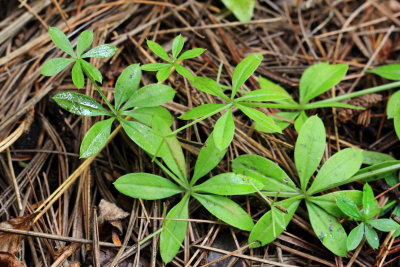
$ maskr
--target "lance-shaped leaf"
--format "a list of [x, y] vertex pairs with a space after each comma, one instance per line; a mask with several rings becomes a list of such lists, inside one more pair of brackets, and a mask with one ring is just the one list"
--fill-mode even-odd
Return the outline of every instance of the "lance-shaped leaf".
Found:
[[280, 103], [287, 103], [296, 104], [296, 103], [292, 98], [290, 94], [282, 87], [275, 83], [265, 78], [260, 76], [259, 79], [259, 83], [260, 87], [264, 90], [269, 90], [267, 91], [273, 92], [279, 95], [286, 96], [286, 98], [281, 100], [276, 100], [273, 102]]
[[239, 174], [231, 173], [223, 173], [210, 178], [201, 184], [193, 187], [193, 191], [203, 193], [207, 193], [219, 195], [241, 195], [253, 193], [257, 191], [262, 189], [264, 185], [263, 181], [253, 178]]
[[275, 91], [267, 89], [258, 89], [260, 90], [256, 90], [245, 93], [242, 97], [236, 98], [235, 101], [248, 101], [267, 102], [271, 101], [276, 102], [280, 100], [287, 100], [291, 99], [290, 96], [285, 93]]
[[171, 62], [171, 60], [164, 48], [162, 46], [155, 42], [150, 40], [147, 40], [146, 42], [149, 48], [158, 56], [164, 60], [168, 62]]
[[400, 229], [400, 224], [395, 221], [391, 219], [376, 219], [374, 220], [368, 220], [368, 224], [369, 224], [380, 231], [386, 232], [395, 231]]
[[175, 257], [179, 250], [185, 237], [186, 232], [188, 223], [188, 208], [189, 196], [185, 194], [185, 197], [174, 207], [169, 211], [165, 218], [160, 236], [160, 252], [162, 260], [166, 263], [169, 263]]
[[232, 168], [235, 173], [245, 175], [256, 179], [263, 182], [265, 185], [263, 189], [265, 191], [271, 192], [276, 195], [279, 195], [279, 193], [285, 193], [296, 194], [298, 190], [293, 182], [283, 170], [275, 163], [267, 159], [257, 155], [241, 155], [232, 161]]
[[72, 80], [75, 86], [79, 89], [84, 87], [84, 77], [82, 69], [81, 64], [78, 60], [73, 66], [72, 71]]
[[149, 84], [134, 92], [126, 103], [122, 108], [123, 110], [134, 107], [152, 107], [161, 105], [166, 103], [172, 100], [176, 92], [170, 87], [166, 85], [160, 84]]
[[172, 71], [172, 67], [174, 67], [170, 64], [165, 67], [159, 70], [156, 74], [157, 81], [160, 83], [166, 80], [170, 75]]
[[387, 79], [392, 80], [400, 80], [400, 64], [390, 64], [386, 65], [380, 66], [371, 70], [367, 70], [366, 72], [372, 73], [380, 76]]
[[93, 31], [89, 30], [85, 30], [80, 34], [78, 38], [76, 52], [77, 52], [77, 56], [80, 57], [85, 50], [92, 44], [93, 40]]
[[134, 92], [138, 88], [141, 78], [141, 70], [139, 64], [132, 64], [125, 69], [119, 76], [115, 85], [115, 90], [114, 94], [115, 102], [115, 108], [118, 110], [123, 103], [129, 99]]
[[363, 217], [357, 206], [352, 200], [348, 198], [344, 195], [340, 195], [342, 196], [339, 196], [336, 203], [337, 203], [337, 205], [341, 211], [352, 219], [355, 220], [359, 221], [363, 219]]
[[179, 64], [175, 63], [173, 65], [175, 68], [177, 72], [178, 73], [182, 76], [190, 80], [194, 79], [195, 77], [188, 69]]
[[363, 195], [362, 191], [354, 190], [344, 190], [340, 191], [332, 192], [331, 193], [320, 195], [321, 196], [310, 197], [310, 201], [317, 205], [333, 216], [340, 218], [343, 218], [347, 216], [341, 211], [336, 203], [337, 199], [342, 196], [344, 196], [348, 199], [355, 203], [357, 207], [363, 206], [362, 205], [362, 195]]
[[203, 77], [194, 77], [190, 82], [195, 88], [203, 92], [226, 99], [228, 99], [227, 98], [223, 92], [220, 85], [215, 81], [209, 78]]
[[135, 198], [150, 200], [163, 199], [182, 192], [184, 191], [181, 188], [172, 182], [165, 178], [155, 175], [147, 173], [131, 173], [120, 177], [113, 183], [117, 190], [125, 195]]
[[347, 237], [346, 233], [342, 225], [338, 222], [336, 218], [326, 212], [314, 204], [306, 200], [306, 203], [310, 221], [314, 232], [323, 245], [336, 255], [343, 257], [347, 256], [347, 251], [346, 247]]
[[381, 209], [379, 205], [377, 200], [375, 200], [373, 191], [370, 185], [366, 183], [363, 187], [363, 196], [362, 200], [363, 208], [363, 212], [365, 216], [365, 218], [371, 218], [378, 214], [379, 213]]
[[223, 221], [228, 224], [238, 228], [242, 230], [249, 231], [253, 228], [254, 224], [250, 216], [235, 202], [225, 197], [213, 195], [193, 194], [193, 197], [197, 199], [208, 211], [219, 219]]
[[73, 57], [76, 57], [76, 55], [74, 51], [73, 50], [72, 46], [67, 37], [60, 29], [53, 27], [49, 27], [49, 28], [48, 32], [52, 40], [57, 47], [68, 54]]
[[350, 232], [346, 242], [347, 248], [347, 250], [351, 251], [358, 247], [358, 246], [361, 242], [364, 235], [364, 227], [365, 227], [364, 223], [361, 223]]
[[316, 170], [320, 163], [324, 152], [326, 143], [325, 130], [323, 123], [317, 116], [312, 116], [306, 121], [300, 131], [296, 142], [294, 156], [296, 168], [300, 179], [301, 188], [305, 190], [311, 176]]
[[195, 49], [188, 50], [183, 53], [179, 56], [177, 60], [181, 61], [182, 60], [193, 58], [194, 58], [200, 55], [206, 51], [206, 49], [200, 48], [193, 48]]
[[153, 117], [153, 127], [154, 131], [164, 138], [163, 146], [160, 152], [160, 156], [161, 156], [165, 163], [173, 173], [179, 177], [182, 181], [187, 182], [187, 178], [186, 174], [187, 172], [186, 167], [186, 163], [184, 155], [180, 144], [175, 135], [167, 137], [172, 131], [166, 121], [159, 117]]
[[347, 148], [337, 153], [326, 161], [324, 165], [321, 168], [312, 184], [307, 192], [311, 195], [336, 186], [342, 182], [345, 181], [354, 175], [360, 169], [362, 162], [362, 151], [352, 148]]
[[140, 66], [141, 70], [148, 71], [158, 71], [171, 65], [172, 64], [162, 63], [150, 63], [148, 64], [142, 65]]
[[92, 98], [83, 94], [78, 93], [74, 92], [60, 92], [53, 97], [57, 104], [68, 111], [74, 114], [84, 116], [96, 116], [107, 115], [111, 117], [112, 113], [106, 110], [102, 105]]
[[104, 45], [100, 45], [91, 49], [84, 54], [83, 53], [82, 58], [94, 57], [97, 58], [105, 58], [113, 56], [118, 49], [118, 48], [113, 45], [109, 44], [102, 44]]
[[[253, 248], [265, 245], [275, 240], [286, 228], [293, 216], [301, 200], [287, 199], [274, 204], [273, 209], [264, 214], [258, 221], [252, 230], [250, 234], [248, 242], [251, 243], [257, 241], [260, 242], [252, 245]], [[275, 206], [279, 206], [285, 209], [288, 213], [285, 213], [277, 208]]]
[[162, 137], [155, 134], [153, 130], [149, 127], [141, 123], [130, 121], [120, 120], [124, 130], [134, 143], [135, 143], [144, 150], [151, 155], [155, 155], [157, 152], [157, 156], [161, 155], [160, 154], [160, 146], [163, 141]]
[[184, 39], [180, 33], [179, 35], [174, 38], [172, 45], [172, 54], [174, 59], [176, 59], [180, 52], [181, 52], [184, 45]]
[[[394, 125], [396, 134], [399, 140], [400, 138], [400, 110], [397, 110], [397, 111], [394, 116]], [[400, 107], [400, 105], [397, 106]]]
[[397, 91], [391, 96], [389, 100], [386, 108], [387, 112], [387, 117], [390, 119], [394, 118], [396, 113], [399, 113], [400, 111], [400, 91]]
[[367, 225], [365, 225], [364, 229], [366, 238], [368, 243], [372, 248], [377, 249], [379, 248], [379, 239], [377, 234], [376, 231], [369, 226]]
[[305, 111], [301, 111], [299, 115], [295, 120], [294, 127], [295, 125], [295, 130], [298, 132], [300, 132], [302, 127], [309, 117], [306, 115]]
[[209, 104], [204, 104], [194, 108], [188, 111], [179, 117], [179, 118], [183, 120], [187, 120], [199, 118], [207, 115], [210, 116], [209, 114], [213, 114], [219, 110], [223, 109], [223, 107], [227, 107], [229, 106], [225, 104], [221, 104], [207, 103]]
[[232, 141], [234, 136], [235, 130], [235, 126], [231, 108], [229, 109], [219, 118], [215, 124], [213, 132], [214, 140], [216, 147], [220, 150], [222, 150], [228, 147]]
[[173, 124], [173, 118], [171, 114], [168, 110], [163, 107], [159, 106], [155, 106], [157, 107], [149, 107], [139, 108], [127, 111], [122, 112], [123, 115], [128, 116], [135, 119], [140, 122], [148, 126], [152, 126], [153, 124], [154, 117], [158, 117], [162, 119], [170, 126]]
[[75, 61], [75, 59], [69, 58], [54, 58], [45, 62], [42, 66], [41, 70], [41, 74], [47, 76], [53, 76], [57, 74], [67, 67], [69, 64]]
[[270, 133], [280, 133], [282, 132], [280, 127], [276, 124], [274, 120], [269, 117], [262, 112], [256, 109], [237, 104], [237, 106], [244, 114], [250, 118], [255, 121], [257, 130], [264, 131]]
[[236, 18], [240, 20], [241, 22], [245, 22], [251, 20], [253, 13], [255, 4], [255, 0], [222, 0], [222, 1], [227, 8], [231, 11], [232, 11]]
[[232, 91], [231, 98], [232, 98], [236, 95], [237, 91], [246, 81], [255, 71], [261, 63], [263, 59], [263, 58], [262, 54], [251, 54], [242, 60], [236, 67], [233, 73], [232, 80]]
[[346, 74], [348, 67], [346, 64], [331, 65], [325, 62], [321, 62], [313, 65], [305, 70], [300, 80], [299, 90], [300, 92], [300, 104], [305, 104], [317, 96], [325, 92], [340, 82]]
[[204, 146], [201, 149], [195, 164], [193, 176], [190, 183], [192, 185], [194, 185], [198, 179], [209, 173], [216, 166], [217, 166], [224, 156], [227, 149], [219, 150], [216, 146], [214, 140], [213, 133], [211, 133], [207, 139]]
[[98, 81], [100, 84], [102, 81], [102, 75], [100, 71], [94, 66], [88, 62], [84, 60], [79, 60], [86, 75], [86, 76], [90, 77], [96, 81]]
[[82, 141], [80, 149], [80, 158], [87, 158], [96, 154], [105, 146], [108, 137], [110, 136], [111, 128], [114, 118], [111, 118], [106, 120], [100, 121], [95, 123], [89, 130]]

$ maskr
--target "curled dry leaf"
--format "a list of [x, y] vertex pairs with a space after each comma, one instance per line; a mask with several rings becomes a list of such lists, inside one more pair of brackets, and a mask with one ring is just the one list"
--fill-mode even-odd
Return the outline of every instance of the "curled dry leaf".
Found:
[[23, 262], [17, 259], [13, 254], [6, 252], [0, 252], [0, 266], [15, 267], [23, 267], [25, 266]]
[[103, 199], [102, 199], [99, 204], [99, 210], [98, 223], [101, 224], [105, 222], [108, 222], [115, 227], [121, 232], [122, 232], [122, 227], [121, 220], [129, 216], [129, 213], [124, 211], [113, 203], [107, 201]]

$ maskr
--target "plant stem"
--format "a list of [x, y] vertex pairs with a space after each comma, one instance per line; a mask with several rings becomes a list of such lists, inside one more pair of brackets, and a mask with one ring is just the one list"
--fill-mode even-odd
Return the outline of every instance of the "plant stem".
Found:
[[98, 85], [96, 81], [94, 79], [89, 73], [85, 72], [87, 77], [88, 77], [92, 84], [96, 89], [97, 91], [100, 95], [102, 99], [113, 113], [116, 115], [118, 114], [110, 102], [104, 94], [101, 89]]
[[297, 104], [283, 104], [271, 103], [249, 102], [240, 102], [240, 106], [241, 105], [249, 107], [256, 107], [273, 108], [288, 109], [301, 110], [303, 109], [301, 105]]
[[312, 106], [320, 104], [324, 104], [341, 101], [361, 96], [368, 94], [374, 93], [391, 89], [398, 87], [400, 87], [400, 81], [396, 81], [398, 82], [394, 82], [387, 84], [373, 87], [359, 91], [354, 92], [349, 94], [346, 94], [332, 98], [315, 102], [310, 104], [305, 105], [308, 109], [312, 108]]

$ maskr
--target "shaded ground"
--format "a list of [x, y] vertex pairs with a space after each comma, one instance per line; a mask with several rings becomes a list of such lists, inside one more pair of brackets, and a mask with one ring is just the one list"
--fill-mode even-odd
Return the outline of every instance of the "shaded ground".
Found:
[[[396, 1], [306, 1], [298, 6], [291, 1], [257, 1], [253, 20], [247, 25], [237, 22], [218, 1], [171, 1], [167, 2], [147, 1], [118, 1], [112, 2], [71, 0], [55, 5], [56, 1], [31, 1], [20, 9], [17, 1], [0, 1], [0, 141], [9, 138], [9, 150], [0, 154], [1, 221], [32, 213], [83, 163], [78, 157], [80, 140], [97, 118], [80, 118], [60, 109], [50, 97], [60, 90], [75, 90], [68, 71], [49, 79], [40, 75], [40, 66], [47, 59], [60, 56], [59, 50], [53, 49], [47, 33], [47, 25], [67, 29], [67, 33], [73, 41], [84, 29], [93, 29], [95, 33], [95, 44], [114, 43], [120, 50], [111, 59], [92, 62], [100, 67], [105, 78], [103, 86], [110, 98], [116, 77], [128, 64], [155, 62], [159, 60], [146, 48], [145, 39], [153, 39], [168, 49], [177, 33], [182, 33], [186, 40], [186, 49], [197, 47], [207, 48], [207, 53], [185, 64], [198, 75], [216, 78], [219, 66], [223, 63], [221, 83], [229, 84], [234, 66], [248, 54], [260, 51], [266, 58], [254, 77], [264, 76], [283, 86], [296, 98], [299, 78], [304, 69], [316, 62], [346, 63], [350, 65], [349, 73], [335, 91], [326, 93], [324, 97], [370, 87], [387, 82], [374, 76], [364, 74], [363, 70], [378, 65], [399, 62], [400, 56], [400, 4]], [[98, 260], [101, 266], [110, 266], [112, 261], [119, 266], [161, 266], [156, 236], [137, 248], [136, 243], [160, 228], [164, 204], [159, 201], [142, 202], [124, 197], [113, 188], [112, 182], [122, 174], [147, 170], [160, 172], [140, 149], [131, 143], [125, 135], [119, 134], [77, 180], [66, 187], [63, 193], [32, 227], [32, 231], [73, 238], [93, 240], [92, 226], [99, 224], [93, 217], [94, 207], [98, 207], [97, 213], [108, 211], [119, 212], [114, 219], [126, 216], [114, 207], [103, 208], [99, 205], [101, 198], [114, 203], [130, 215], [112, 224], [100, 222], [99, 240], [116, 245], [127, 241], [127, 247], [123, 249], [85, 245], [46, 238], [26, 238], [18, 255], [30, 266], [59, 266], [64, 261], [73, 266], [93, 265]], [[214, 266], [270, 266], [264, 260], [300, 266], [344, 266], [354, 259], [354, 266], [399, 266], [399, 240], [395, 240], [386, 254], [386, 249], [391, 240], [383, 235], [380, 249], [375, 251], [365, 245], [358, 255], [350, 254], [349, 258], [336, 257], [322, 246], [311, 230], [305, 209], [301, 207], [286, 231], [274, 243], [259, 249], [235, 251], [245, 246], [248, 234], [215, 222], [214, 218], [193, 202], [191, 206], [191, 220], [184, 250], [172, 261], [171, 266], [199, 266], [216, 259], [216, 252], [231, 253], [238, 257], [230, 257]], [[386, 120], [385, 107], [390, 92], [385, 92], [357, 101], [367, 109], [361, 112], [327, 109], [309, 112], [321, 116], [327, 128], [329, 144], [327, 157], [339, 148], [354, 147], [388, 153], [399, 158], [399, 143], [393, 130], [392, 122]], [[291, 126], [281, 136], [258, 133], [247, 119], [237, 112], [236, 121], [238, 128], [235, 139], [218, 171], [228, 171], [231, 158], [244, 153], [257, 154], [274, 160], [294, 177], [295, 172], [292, 157], [296, 133]], [[172, 103], [165, 105], [176, 117], [193, 107], [215, 100], [191, 87], [181, 76], [173, 76], [168, 83], [179, 92]], [[207, 120], [179, 134], [187, 157], [191, 163], [214, 125], [215, 120]], [[266, 209], [261, 201], [254, 198], [236, 198], [256, 220]], [[382, 181], [373, 184], [376, 195], [388, 189]], [[379, 198], [380, 204], [398, 196], [391, 193]], [[259, 88], [256, 79], [251, 78], [247, 89]], [[143, 84], [156, 79], [150, 73], [146, 73]], [[98, 97], [92, 87], [86, 87], [84, 93]], [[12, 183], [13, 178], [17, 180], [19, 188], [18, 195]], [[17, 196], [21, 197], [22, 211], [18, 208]], [[176, 199], [170, 198], [165, 203], [170, 207]], [[185, 123], [180, 120], [176, 120], [176, 129]], [[358, 183], [351, 188], [361, 188]]]

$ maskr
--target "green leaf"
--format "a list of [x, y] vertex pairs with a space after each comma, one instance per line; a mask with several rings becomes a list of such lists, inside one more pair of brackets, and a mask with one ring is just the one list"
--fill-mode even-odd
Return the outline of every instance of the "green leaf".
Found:
[[141, 80], [141, 70], [139, 64], [132, 64], [125, 69], [120, 75], [117, 80], [115, 86], [114, 99], [115, 97], [115, 108], [118, 110], [124, 102], [126, 102], [132, 95], [139, 85]]
[[193, 187], [192, 191], [203, 193], [207, 193], [219, 195], [244, 195], [256, 192], [262, 189], [264, 185], [261, 181], [250, 177], [239, 174], [231, 173], [223, 173], [210, 178], [201, 184]]
[[356, 249], [361, 242], [364, 235], [364, 223], [361, 223], [351, 231], [347, 239], [347, 243], [346, 241], [347, 246], [347, 250], [350, 251]]
[[283, 193], [289, 192], [290, 193], [297, 193], [298, 191], [295, 184], [283, 170], [274, 162], [260, 156], [256, 155], [242, 155], [232, 160], [232, 169], [235, 173], [245, 175], [251, 177], [260, 181], [265, 184], [263, 190], [273, 192], [277, 195], [282, 192]]
[[231, 200], [225, 197], [212, 195], [193, 194], [193, 197], [197, 199], [208, 211], [219, 219], [226, 223], [242, 230], [249, 231], [253, 228], [254, 224], [251, 218], [238, 204]]
[[194, 58], [202, 54], [206, 51], [206, 49], [200, 48], [193, 48], [195, 49], [188, 50], [183, 53], [179, 56], [177, 60], [181, 61], [182, 60], [193, 58]]
[[231, 11], [232, 11], [235, 16], [239, 21], [244, 22], [251, 20], [253, 13], [255, 4], [255, 0], [222, 0], [222, 1], [227, 8]]
[[373, 151], [369, 151], [363, 150], [362, 152], [363, 160], [363, 164], [372, 165], [377, 164], [388, 161], [392, 161], [396, 159], [395, 158], [387, 154], [382, 153]]
[[269, 117], [262, 112], [256, 109], [237, 104], [236, 106], [247, 116], [251, 119], [255, 121], [256, 125], [256, 129], [262, 131], [270, 133], [282, 133], [280, 127], [276, 124], [274, 120]]
[[214, 113], [218, 110], [222, 109], [225, 105], [226, 108], [228, 106], [225, 104], [217, 104], [211, 103], [209, 104], [204, 104], [200, 106], [194, 108], [186, 112], [179, 117], [180, 119], [185, 120], [189, 120], [199, 118], [205, 116], [209, 114], [213, 114]]
[[[165, 218], [163, 225], [162, 231], [160, 235], [160, 252], [162, 260], [166, 263], [169, 263], [175, 257], [179, 250], [185, 237], [186, 232], [188, 223], [187, 219], [189, 218], [188, 214], [188, 210], [189, 196], [185, 194], [185, 197], [174, 207], [169, 211]], [[171, 220], [173, 219], [182, 219], [180, 220]]]
[[315, 172], [321, 161], [325, 150], [326, 143], [326, 135], [324, 125], [321, 119], [317, 116], [313, 116], [308, 118], [299, 132], [299, 134], [295, 146], [294, 156], [296, 168], [300, 179], [301, 188], [305, 190], [308, 184], [311, 175]]
[[314, 194], [330, 188], [334, 187], [353, 176], [360, 169], [362, 162], [362, 151], [352, 148], [348, 148], [343, 150], [342, 150], [327, 160], [318, 173], [310, 188], [306, 191], [310, 194]]
[[322, 209], [310, 202], [306, 201], [307, 208], [312, 228], [316, 235], [325, 247], [335, 254], [342, 257], [346, 257], [347, 253], [346, 245], [347, 241], [347, 236], [345, 231], [342, 225], [338, 222], [336, 218], [326, 212]]
[[153, 200], [166, 198], [184, 191], [181, 188], [172, 182], [160, 176], [147, 173], [131, 173], [120, 177], [113, 183], [116, 189], [123, 194], [129, 196], [133, 198], [138, 198], [148, 200]]
[[162, 46], [155, 42], [150, 40], [147, 40], [147, 44], [150, 49], [158, 56], [164, 60], [168, 62], [171, 62], [171, 60], [164, 48]]
[[[291, 220], [298, 206], [301, 201], [299, 200], [288, 199], [280, 202], [274, 203], [273, 209], [264, 214], [258, 221], [252, 230], [249, 237], [248, 244], [257, 241], [260, 243], [252, 245], [253, 249], [254, 248], [265, 245], [273, 241], [284, 231]], [[278, 217], [274, 214], [280, 214], [282, 218], [283, 225], [279, 224], [274, 217]], [[287, 214], [281, 211], [275, 206], [280, 206], [287, 210]], [[275, 213], [272, 213], [274, 209]]]
[[246, 81], [255, 71], [261, 63], [263, 59], [263, 58], [262, 54], [252, 54], [243, 59], [236, 67], [233, 73], [232, 80], [233, 85], [232, 87], [232, 91], [231, 98], [233, 99], [237, 92], [237, 91]]
[[73, 66], [72, 71], [72, 80], [75, 86], [79, 89], [83, 88], [84, 86], [84, 77], [81, 65], [82, 64], [78, 61], [77, 60]]
[[207, 139], [204, 146], [201, 149], [194, 167], [194, 172], [190, 183], [191, 185], [195, 184], [198, 179], [202, 177], [208, 173], [217, 166], [224, 156], [227, 149], [219, 150], [215, 145], [213, 133], [211, 133]]
[[80, 34], [78, 38], [76, 52], [77, 52], [77, 56], [80, 57], [85, 50], [93, 43], [93, 31], [89, 30], [85, 30]]
[[227, 99], [227, 98], [223, 92], [220, 85], [215, 81], [211, 79], [204, 77], [195, 77], [189, 82], [193, 85], [192, 86], [201, 91], [212, 95], [220, 97], [223, 99]]
[[173, 123], [173, 118], [170, 112], [166, 109], [160, 106], [155, 106], [157, 107], [152, 107], [138, 108], [133, 110], [125, 111], [121, 114], [127, 116], [128, 116], [135, 119], [140, 122], [148, 126], [152, 126], [154, 117], [157, 117], [162, 118], [170, 127]]
[[381, 77], [391, 80], [400, 80], [400, 64], [387, 64], [389, 65], [385, 65], [377, 67], [371, 70], [366, 70], [366, 72], [375, 74], [380, 76]]
[[160, 152], [159, 150], [160, 146], [163, 141], [162, 137], [156, 135], [152, 129], [145, 125], [141, 123], [130, 121], [120, 120], [124, 130], [131, 140], [144, 150], [151, 155], [155, 155], [157, 152], [157, 156], [159, 156]]
[[105, 115], [110, 116], [113, 114], [107, 110], [100, 104], [92, 98], [83, 94], [78, 93], [74, 92], [60, 92], [53, 97], [57, 104], [68, 111], [74, 114], [82, 116], [98, 116]]
[[377, 249], [379, 248], [379, 239], [377, 234], [375, 230], [373, 230], [370, 226], [366, 225], [365, 226], [364, 228], [365, 234], [367, 241], [372, 248]]
[[53, 27], [49, 27], [49, 28], [48, 32], [52, 40], [57, 47], [68, 54], [73, 57], [76, 57], [76, 55], [74, 51], [73, 50], [72, 46], [67, 37], [60, 29]]
[[400, 224], [391, 219], [377, 219], [373, 220], [369, 220], [368, 223], [369, 224], [380, 231], [386, 232], [395, 231], [400, 229]]
[[372, 165], [361, 169], [352, 177], [350, 181], [354, 181], [358, 180], [367, 182], [377, 180], [386, 177], [392, 173], [393, 173], [393, 170], [385, 172], [382, 173], [382, 170], [386, 170], [385, 169], [399, 164], [400, 162], [400, 161], [396, 160], [392, 161], [388, 161]]
[[260, 90], [256, 90], [245, 93], [242, 97], [235, 99], [235, 101], [257, 101], [266, 102], [271, 101], [276, 102], [282, 100], [287, 100], [291, 97], [286, 94], [282, 94], [279, 92], [274, 91], [267, 89], [258, 89]]
[[[396, 113], [399, 113], [400, 111], [400, 91], [397, 91], [391, 96], [387, 104], [387, 117], [390, 119], [394, 118]], [[399, 65], [400, 67], [400, 64]]]
[[[396, 134], [399, 140], [400, 138], [400, 111], [399, 111], [395, 113], [394, 118], [394, 125]], [[399, 106], [400, 108], [400, 105], [398, 105]]]
[[88, 62], [84, 60], [79, 60], [86, 75], [86, 76], [90, 77], [96, 81], [97, 81], [100, 83], [102, 83], [102, 76], [100, 71], [94, 66]]
[[305, 104], [314, 98], [320, 95], [328, 90], [340, 82], [346, 74], [348, 67], [346, 64], [331, 65], [325, 62], [321, 62], [313, 65], [305, 70], [300, 80], [299, 90], [300, 92], [300, 104]]
[[339, 218], [343, 218], [347, 216], [339, 209], [337, 204], [336, 203], [337, 199], [341, 196], [344, 196], [354, 202], [358, 208], [359, 207], [362, 206], [362, 195], [363, 195], [362, 191], [354, 190], [343, 190], [341, 191], [337, 191], [326, 194], [324, 194], [320, 196], [310, 197], [310, 199], [312, 202], [320, 207], [330, 214], [334, 216]]
[[299, 112], [278, 112], [274, 114], [277, 116], [270, 116], [281, 129], [282, 131], [288, 127], [292, 123], [289, 121], [294, 121], [297, 117], [299, 114]]
[[261, 76], [259, 78], [259, 83], [260, 87], [264, 90], [267, 90], [278, 95], [282, 95], [284, 98], [286, 95], [286, 98], [281, 100], [276, 100], [273, 102], [280, 103], [287, 103], [296, 104], [296, 103], [292, 98], [290, 94], [283, 88], [277, 84], [276, 84], [269, 80]]
[[172, 65], [171, 64], [163, 63], [148, 63], [150, 64], [141, 65], [141, 70], [148, 71], [158, 71], [167, 67], [168, 66]]
[[378, 214], [381, 210], [377, 200], [375, 200], [373, 191], [371, 187], [371, 186], [366, 183], [363, 187], [363, 196], [362, 200], [363, 204], [363, 214], [364, 212], [366, 218], [371, 218]]
[[301, 111], [299, 115], [296, 119], [294, 123], [295, 129], [298, 132], [300, 132], [303, 125], [307, 120], [309, 118], [306, 114], [305, 111]]
[[80, 148], [80, 158], [87, 158], [96, 154], [106, 145], [107, 139], [110, 135], [111, 131], [111, 127], [114, 120], [114, 117], [106, 120], [96, 122], [88, 131], [82, 141]]
[[41, 74], [47, 76], [53, 76], [57, 74], [67, 67], [69, 64], [75, 61], [75, 59], [71, 58], [54, 58], [45, 62], [42, 66], [41, 70]]
[[123, 111], [129, 108], [136, 107], [152, 107], [161, 105], [167, 103], [173, 99], [176, 92], [170, 87], [166, 85], [162, 84], [149, 84], [134, 92], [126, 103], [122, 108]]
[[166, 80], [170, 75], [172, 71], [172, 66], [170, 63], [169, 65], [159, 70], [156, 74], [157, 81], [160, 83]]
[[100, 45], [89, 50], [89, 51], [82, 55], [82, 58], [94, 57], [97, 58], [105, 58], [113, 56], [118, 49], [118, 48], [113, 45], [109, 44], [102, 44], [104, 45]]
[[181, 52], [184, 45], [184, 39], [180, 33], [179, 35], [174, 38], [172, 45], [172, 54], [174, 59], [176, 59], [180, 52]]
[[352, 200], [348, 198], [344, 195], [340, 195], [337, 199], [336, 203], [337, 203], [338, 208], [345, 214], [351, 218], [351, 219], [360, 221], [361, 219], [362, 221], [363, 217], [359, 210], [357, 206]]
[[191, 80], [195, 78], [195, 76], [187, 69], [186, 68], [179, 64], [175, 63], [174, 66], [177, 72], [177, 73], [186, 78], [189, 80]]
[[186, 183], [187, 181], [187, 176], [186, 163], [184, 155], [180, 144], [175, 135], [170, 136], [166, 137], [172, 132], [169, 126], [169, 124], [159, 117], [153, 117], [153, 127], [154, 131], [158, 133], [159, 135], [163, 136], [164, 141], [163, 145], [163, 149], [160, 151], [160, 155], [169, 169], [183, 181]]
[[235, 126], [231, 108], [229, 109], [219, 118], [215, 124], [213, 132], [214, 140], [216, 146], [219, 150], [223, 150], [229, 146], [233, 139], [235, 131]]

